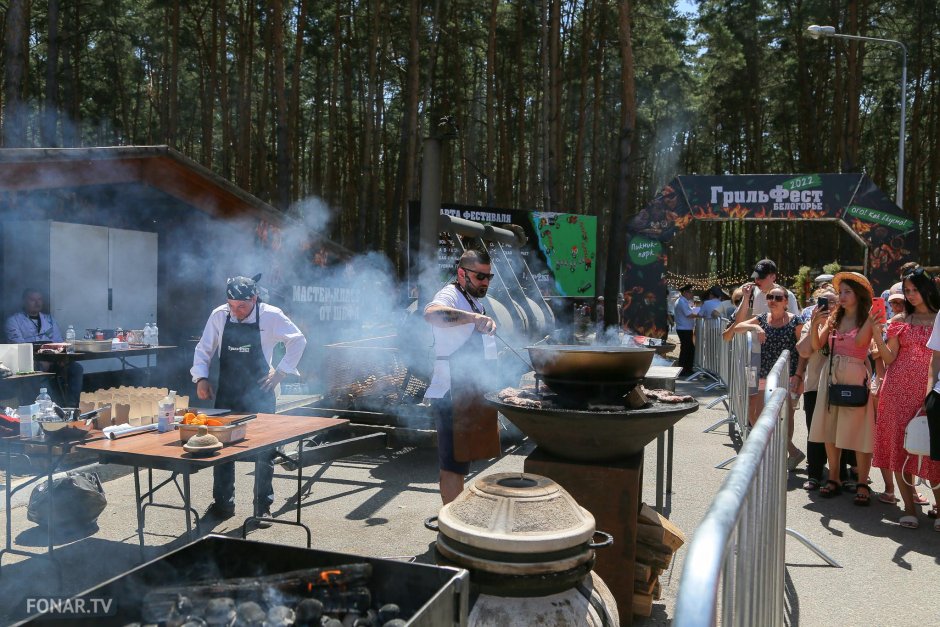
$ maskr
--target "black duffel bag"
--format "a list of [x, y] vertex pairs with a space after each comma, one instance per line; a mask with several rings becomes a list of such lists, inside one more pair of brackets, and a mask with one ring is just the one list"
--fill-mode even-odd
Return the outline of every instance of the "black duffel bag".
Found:
[[30, 495], [27, 511], [27, 519], [41, 526], [48, 525], [50, 492], [54, 502], [54, 527], [80, 527], [89, 525], [95, 521], [108, 504], [98, 475], [94, 473], [71, 471], [64, 476], [53, 479], [51, 492], [48, 480], [37, 486]]

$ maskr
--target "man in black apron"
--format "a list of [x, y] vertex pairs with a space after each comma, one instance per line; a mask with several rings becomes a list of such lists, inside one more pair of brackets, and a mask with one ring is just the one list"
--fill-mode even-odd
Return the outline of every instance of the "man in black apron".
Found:
[[484, 251], [468, 250], [460, 258], [457, 268], [457, 280], [441, 289], [424, 309], [424, 318], [434, 329], [436, 359], [431, 383], [425, 395], [425, 401], [431, 405], [438, 433], [440, 477], [440, 491], [443, 502], [447, 504], [463, 491], [465, 475], [469, 473], [470, 461], [493, 458], [500, 455], [498, 428], [495, 409], [483, 403], [483, 393], [494, 367], [484, 361], [497, 358], [494, 337], [496, 322], [487, 315], [481, 300], [486, 294], [492, 274], [489, 255]]
[[[279, 309], [262, 303], [258, 297], [256, 283], [256, 278], [237, 277], [227, 281], [227, 305], [213, 311], [196, 351], [193, 372], [199, 398], [205, 400], [215, 397], [215, 407], [229, 409], [234, 413], [275, 413], [275, 386], [288, 374], [296, 374], [295, 367], [306, 343], [301, 332]], [[213, 504], [207, 514], [222, 519], [232, 517], [235, 505], [235, 483], [234, 462], [214, 466]], [[269, 515], [274, 496], [272, 484], [275, 452], [263, 454], [255, 464], [254, 515], [261, 518]], [[219, 355], [219, 377], [218, 390], [214, 392], [208, 378], [208, 362], [213, 352]], [[283, 342], [287, 350], [277, 369], [272, 369], [269, 362], [273, 347], [277, 342]], [[258, 526], [267, 527], [271, 524], [261, 521]]]

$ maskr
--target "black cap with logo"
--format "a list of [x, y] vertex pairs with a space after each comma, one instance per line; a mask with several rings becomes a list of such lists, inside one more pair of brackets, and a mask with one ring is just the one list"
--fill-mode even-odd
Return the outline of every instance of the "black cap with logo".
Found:
[[763, 259], [756, 264], [751, 275], [751, 279], [762, 279], [771, 274], [777, 274], [777, 268], [775, 262], [769, 259]]

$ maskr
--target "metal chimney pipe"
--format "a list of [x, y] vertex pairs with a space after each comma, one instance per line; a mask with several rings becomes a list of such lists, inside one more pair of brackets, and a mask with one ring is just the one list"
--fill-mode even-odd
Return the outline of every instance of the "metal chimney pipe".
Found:
[[439, 287], [436, 273], [439, 244], [439, 219], [441, 204], [441, 139], [433, 137], [426, 137], [423, 143], [422, 166], [421, 201], [418, 272], [419, 311], [428, 302]]

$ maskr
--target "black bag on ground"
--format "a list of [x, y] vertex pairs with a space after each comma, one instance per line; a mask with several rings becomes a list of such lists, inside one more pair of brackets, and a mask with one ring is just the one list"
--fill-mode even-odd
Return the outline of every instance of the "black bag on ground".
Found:
[[[65, 476], [53, 479], [51, 493], [54, 500], [54, 526], [59, 527], [79, 527], [89, 525], [95, 521], [108, 504], [98, 474], [72, 471]], [[36, 487], [30, 495], [27, 511], [28, 520], [41, 526], [48, 526], [50, 488], [48, 479]]]

